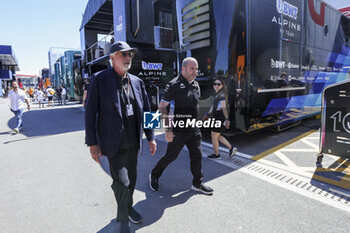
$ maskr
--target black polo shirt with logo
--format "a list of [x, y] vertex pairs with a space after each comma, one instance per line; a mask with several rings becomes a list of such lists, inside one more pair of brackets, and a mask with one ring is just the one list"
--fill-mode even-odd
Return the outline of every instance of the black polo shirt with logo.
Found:
[[[198, 82], [194, 80], [190, 83], [180, 74], [180, 75], [172, 80], [166, 85], [164, 93], [161, 100], [170, 104], [170, 110], [169, 115], [174, 115], [174, 121], [185, 121], [185, 125], [187, 120], [197, 119], [199, 110], [199, 104], [200, 90]], [[192, 128], [182, 128], [177, 126], [172, 128], [175, 131], [184, 131]]]

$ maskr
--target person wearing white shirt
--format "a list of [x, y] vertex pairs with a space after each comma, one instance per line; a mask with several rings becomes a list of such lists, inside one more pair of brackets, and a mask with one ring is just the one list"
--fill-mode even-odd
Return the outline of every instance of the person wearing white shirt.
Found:
[[63, 105], [66, 105], [66, 90], [64, 86], [62, 86], [62, 93]]
[[43, 108], [44, 106], [43, 99], [44, 93], [43, 92], [39, 87], [36, 94], [37, 94], [37, 98], [39, 105], [39, 109], [41, 106], [42, 105]]
[[25, 92], [22, 90], [18, 88], [18, 84], [17, 81], [13, 81], [12, 84], [12, 90], [9, 92], [8, 97], [10, 101], [10, 106], [11, 110], [15, 115], [17, 121], [16, 126], [13, 130], [17, 133], [19, 133], [19, 131], [23, 129], [22, 124], [22, 117], [25, 106], [24, 102], [25, 103], [27, 104], [27, 109], [30, 110], [30, 105], [27, 97]]

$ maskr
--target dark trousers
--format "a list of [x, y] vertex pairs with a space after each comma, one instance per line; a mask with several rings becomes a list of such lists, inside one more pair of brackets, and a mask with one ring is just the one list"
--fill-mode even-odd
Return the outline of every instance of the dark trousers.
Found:
[[136, 183], [137, 171], [137, 163], [138, 147], [134, 148], [130, 148], [119, 150], [115, 156], [108, 159], [113, 180], [113, 182], [111, 186], [114, 192], [118, 207], [117, 208], [117, 221], [123, 222], [127, 222], [128, 220], [129, 211], [131, 211], [133, 203], [133, 194], [135, 187]]
[[202, 136], [200, 130], [198, 128], [184, 132], [174, 132], [174, 137], [172, 142], [168, 143], [166, 154], [160, 159], [152, 171], [152, 173], [155, 177], [159, 178], [162, 174], [165, 168], [173, 161], [177, 158], [184, 145], [186, 145], [188, 149], [191, 162], [190, 166], [193, 177], [193, 182], [192, 180], [193, 185], [197, 185], [201, 184], [203, 176], [201, 171], [202, 165], [202, 161], [201, 142]]
[[62, 95], [63, 103], [63, 105], [66, 105], [66, 95]]
[[57, 97], [58, 105], [62, 105], [62, 96], [61, 95], [57, 95]]

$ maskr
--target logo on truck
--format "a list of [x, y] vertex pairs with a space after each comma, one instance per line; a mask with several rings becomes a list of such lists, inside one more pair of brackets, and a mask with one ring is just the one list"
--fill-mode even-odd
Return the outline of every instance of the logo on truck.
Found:
[[281, 0], [276, 0], [276, 6], [278, 13], [282, 14], [282, 13], [287, 16], [296, 20], [298, 15], [298, 7], [295, 6], [285, 1]]
[[117, 32], [121, 32], [123, 29], [123, 19], [121, 15], [117, 18], [119, 19], [119, 24], [117, 24], [116, 28]]
[[163, 64], [161, 63], [148, 63], [143, 61], [141, 62], [142, 64], [142, 69], [145, 70], [162, 70]]
[[272, 59], [271, 60], [271, 68], [284, 69], [285, 69], [285, 65], [286, 65], [285, 61], [280, 61]]
[[[300, 32], [301, 30], [301, 26], [299, 22], [298, 21], [298, 16], [299, 8], [285, 1], [281, 0], [276, 0], [276, 9], [280, 16], [273, 16], [271, 22], [277, 24], [281, 26], [281, 34], [282, 32], [284, 36], [292, 37], [296, 36], [294, 32], [295, 31]], [[283, 17], [283, 15], [287, 16], [288, 17]]]
[[312, 19], [313, 19], [315, 23], [321, 26], [324, 26], [325, 24], [325, 7], [326, 5], [323, 1], [321, 4], [320, 11], [319, 15], [316, 11], [314, 3], [314, 0], [308, 0], [309, 11]]

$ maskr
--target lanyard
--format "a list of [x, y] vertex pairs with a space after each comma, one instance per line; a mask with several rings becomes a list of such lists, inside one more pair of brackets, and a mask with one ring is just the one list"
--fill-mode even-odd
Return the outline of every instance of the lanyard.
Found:
[[124, 92], [125, 92], [128, 104], [130, 105], [129, 92], [130, 94], [130, 80], [128, 77], [128, 86], [127, 91], [124, 85], [122, 85]]

